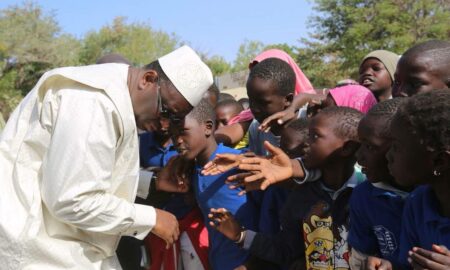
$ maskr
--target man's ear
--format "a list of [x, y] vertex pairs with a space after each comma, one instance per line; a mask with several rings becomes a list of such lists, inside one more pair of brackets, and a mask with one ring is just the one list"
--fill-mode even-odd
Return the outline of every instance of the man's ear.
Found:
[[213, 135], [214, 131], [214, 121], [210, 119], [209, 119], [205, 121], [205, 135], [208, 137], [212, 135]]
[[157, 83], [159, 79], [159, 75], [158, 74], [155, 70], [146, 70], [139, 81], [139, 87], [140, 89], [144, 89], [147, 88], [150, 83], [152, 84]]
[[294, 94], [291, 93], [291, 94], [286, 95], [285, 98], [285, 107], [289, 107], [291, 105], [294, 98]]
[[346, 157], [353, 156], [359, 148], [360, 147], [360, 143], [355, 141], [349, 140], [345, 142], [342, 148], [341, 154]]

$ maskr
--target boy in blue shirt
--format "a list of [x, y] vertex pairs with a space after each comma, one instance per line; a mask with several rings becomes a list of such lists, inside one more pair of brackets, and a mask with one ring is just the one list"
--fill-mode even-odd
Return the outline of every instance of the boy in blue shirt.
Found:
[[[214, 136], [215, 124], [215, 114], [213, 108], [203, 99], [199, 105], [192, 110], [181, 123], [175, 124], [171, 126], [171, 132], [173, 135], [173, 142], [181, 158], [179, 162], [195, 161], [195, 167], [190, 178], [183, 179], [183, 182], [173, 183], [170, 176], [173, 175], [175, 165], [164, 168], [158, 175], [157, 188], [161, 190], [185, 192], [191, 187], [194, 191], [197, 202], [201, 210], [205, 220], [211, 208], [215, 208], [221, 206], [226, 205], [241, 223], [248, 228], [256, 229], [257, 219], [257, 211], [252, 202], [248, 200], [246, 196], [238, 196], [239, 190], [231, 190], [225, 183], [225, 179], [235, 171], [213, 176], [203, 176], [201, 173], [202, 167], [218, 153], [226, 153], [239, 154], [240, 151], [216, 143]], [[249, 252], [239, 248], [238, 245], [207, 225], [209, 236], [209, 260], [213, 269], [218, 270], [222, 269], [227, 270], [232, 269], [247, 262], [249, 258]], [[166, 188], [171, 185], [174, 189]]]
[[349, 244], [352, 248], [350, 264], [353, 269], [364, 268], [366, 259], [370, 256], [375, 256], [386, 259], [398, 266], [401, 220], [397, 219], [402, 215], [404, 200], [408, 193], [409, 189], [401, 187], [394, 182], [394, 178], [389, 172], [387, 164], [386, 154], [391, 144], [389, 124], [403, 99], [392, 99], [376, 104], [360, 122], [358, 128], [358, 135], [362, 145], [357, 152], [357, 160], [368, 180], [355, 187], [350, 200], [350, 229], [348, 239]]
[[353, 109], [341, 107], [332, 107], [325, 109], [312, 119], [309, 128], [309, 138], [308, 142], [310, 147], [305, 156], [305, 161], [310, 168], [319, 169], [323, 172], [319, 180], [307, 183], [297, 187], [290, 193], [282, 213], [282, 230], [276, 235], [257, 233], [251, 230], [241, 228], [239, 222], [234, 219], [232, 213], [226, 209], [226, 204], [219, 209], [211, 209], [210, 218], [210, 224], [229, 238], [242, 243], [244, 249], [248, 249], [255, 256], [294, 269], [349, 269], [348, 261], [349, 255], [347, 244], [348, 222], [348, 202], [353, 189], [362, 179], [354, 170], [356, 159], [354, 155], [359, 146], [357, 135], [357, 125], [363, 114]]
[[411, 97], [399, 108], [391, 124], [391, 130], [393, 141], [387, 156], [390, 171], [400, 185], [424, 185], [412, 192], [404, 207], [401, 242], [400, 247], [400, 260], [404, 267], [412, 267], [416, 269], [449, 269], [450, 263], [450, 195], [450, 92], [447, 88], [442, 90], [434, 90]]

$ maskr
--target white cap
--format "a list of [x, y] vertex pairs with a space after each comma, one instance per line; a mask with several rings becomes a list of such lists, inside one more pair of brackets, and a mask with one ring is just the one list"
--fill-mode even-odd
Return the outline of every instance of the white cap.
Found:
[[173, 84], [189, 103], [194, 107], [199, 103], [204, 94], [213, 83], [213, 77], [209, 68], [191, 48], [185, 45], [158, 59], [159, 64], [164, 72]]

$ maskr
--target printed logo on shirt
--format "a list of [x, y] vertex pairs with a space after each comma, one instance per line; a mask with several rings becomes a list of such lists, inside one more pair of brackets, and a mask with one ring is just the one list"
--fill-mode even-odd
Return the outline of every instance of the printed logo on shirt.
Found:
[[375, 235], [376, 235], [380, 249], [381, 252], [383, 256], [391, 256], [396, 251], [397, 247], [397, 245], [395, 237], [393, 233], [383, 226], [382, 225], [378, 225], [373, 227]]
[[303, 222], [303, 233], [305, 245], [306, 269], [349, 269], [348, 261], [349, 259], [349, 255], [347, 241], [348, 230], [344, 226], [340, 226], [335, 234], [333, 231], [333, 221], [329, 209], [329, 205], [325, 202], [320, 202], [313, 206], [310, 213]]

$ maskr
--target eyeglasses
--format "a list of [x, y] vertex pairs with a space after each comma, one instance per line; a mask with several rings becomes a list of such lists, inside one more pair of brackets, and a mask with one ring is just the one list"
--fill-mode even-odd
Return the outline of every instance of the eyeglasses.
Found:
[[163, 104], [162, 99], [160, 92], [160, 84], [158, 81], [157, 90], [157, 103], [158, 113], [158, 117], [161, 117], [169, 119], [172, 123], [179, 123], [181, 120], [181, 118], [167, 109]]

